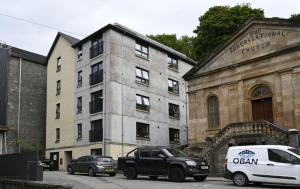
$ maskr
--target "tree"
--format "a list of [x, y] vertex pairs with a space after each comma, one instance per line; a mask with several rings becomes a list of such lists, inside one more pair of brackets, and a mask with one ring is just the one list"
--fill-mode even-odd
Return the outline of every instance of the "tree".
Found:
[[292, 14], [290, 18], [289, 19], [294, 22], [300, 22], [300, 14]]
[[261, 9], [254, 9], [250, 7], [250, 4], [243, 4], [241, 5], [237, 5], [233, 7], [225, 6], [215, 6], [211, 8], [203, 15], [199, 19], [200, 23], [194, 31], [197, 35], [194, 42], [194, 46], [196, 55], [196, 60], [200, 61], [201, 60], [210, 54], [211, 54], [214, 49], [225, 42], [233, 33], [237, 31], [239, 27], [249, 19], [252, 18], [264, 18], [264, 11]]
[[181, 37], [178, 40], [176, 34], [159, 34], [157, 35], [147, 35], [147, 37], [148, 37], [171, 48], [172, 48], [182, 53], [191, 58], [196, 58], [195, 52], [193, 47], [194, 45], [194, 37], [192, 37], [185, 35]]

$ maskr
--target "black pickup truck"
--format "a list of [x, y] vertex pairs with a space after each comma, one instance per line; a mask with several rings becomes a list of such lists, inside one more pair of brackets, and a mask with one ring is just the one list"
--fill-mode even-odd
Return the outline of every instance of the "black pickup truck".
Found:
[[184, 181], [186, 177], [193, 177], [197, 181], [203, 181], [206, 179], [209, 172], [209, 166], [207, 161], [194, 160], [187, 158], [186, 154], [178, 150], [172, 148], [166, 147], [140, 147], [142, 148], [137, 148], [129, 152], [126, 157], [120, 157], [118, 160], [118, 169], [124, 172], [124, 176], [125, 176], [129, 179], [133, 179], [137, 178], [137, 175], [146, 175], [150, 177], [150, 179], [156, 179], [160, 176], [168, 176], [172, 181], [179, 182]]

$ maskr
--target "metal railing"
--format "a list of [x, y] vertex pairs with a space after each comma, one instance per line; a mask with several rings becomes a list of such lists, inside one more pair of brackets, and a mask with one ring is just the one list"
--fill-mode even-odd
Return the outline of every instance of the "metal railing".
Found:
[[89, 142], [94, 142], [103, 141], [103, 134], [102, 129], [96, 129], [94, 130], [89, 130]]
[[103, 110], [103, 99], [98, 100], [92, 101], [89, 103], [89, 106], [90, 114], [99, 113], [97, 112], [102, 112]]

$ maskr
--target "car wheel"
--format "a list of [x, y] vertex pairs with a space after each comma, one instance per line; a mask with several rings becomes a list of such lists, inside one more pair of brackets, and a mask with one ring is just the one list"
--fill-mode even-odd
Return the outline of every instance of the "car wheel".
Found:
[[157, 176], [150, 176], [148, 177], [152, 180], [155, 180], [159, 177]]
[[[68, 170], [68, 174], [74, 174], [74, 172], [72, 168], [70, 167], [68, 167], [67, 172]], [[51, 169], [50, 168], [50, 170], [51, 170]]]
[[116, 173], [109, 173], [109, 177], [110, 175], [111, 177], [116, 175]]
[[195, 181], [203, 181], [208, 177], [206, 176], [195, 176], [193, 177]]
[[95, 176], [96, 175], [94, 169], [93, 168], [89, 168], [88, 171], [88, 175], [91, 176]]
[[235, 173], [233, 177], [233, 183], [238, 186], [246, 186], [248, 183], [248, 179], [246, 175], [244, 173], [238, 172], [239, 173]]
[[185, 176], [183, 171], [182, 169], [178, 167], [175, 167], [171, 169], [170, 177], [172, 181], [177, 182], [181, 182], [185, 180]]
[[128, 167], [125, 172], [125, 175], [127, 179], [136, 179], [137, 178], [137, 174], [135, 168], [133, 167]]

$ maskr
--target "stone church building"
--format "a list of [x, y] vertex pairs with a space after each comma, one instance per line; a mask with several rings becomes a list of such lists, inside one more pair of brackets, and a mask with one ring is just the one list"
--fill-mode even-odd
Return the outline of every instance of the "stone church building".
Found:
[[[198, 148], [199, 155], [210, 157], [211, 162], [221, 165], [224, 161], [224, 156], [229, 145], [266, 144], [290, 144], [294, 139], [294, 145], [297, 140], [295, 137], [295, 129], [300, 130], [300, 24], [291, 23], [287, 20], [260, 19], [258, 20], [250, 20], [222, 46], [208, 58], [191, 69], [183, 78], [188, 81], [189, 119], [189, 143], [191, 147]], [[215, 153], [223, 155], [218, 156], [214, 156]], [[294, 138], [290, 138], [293, 133]]]

